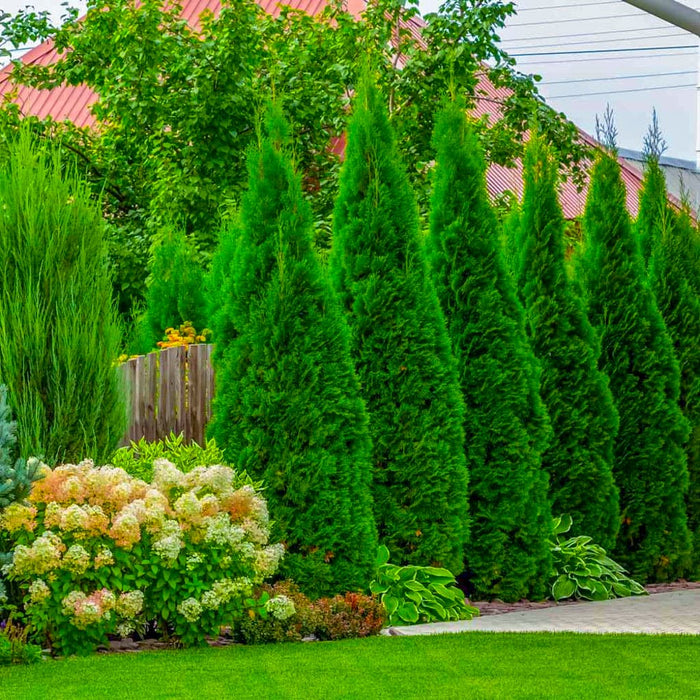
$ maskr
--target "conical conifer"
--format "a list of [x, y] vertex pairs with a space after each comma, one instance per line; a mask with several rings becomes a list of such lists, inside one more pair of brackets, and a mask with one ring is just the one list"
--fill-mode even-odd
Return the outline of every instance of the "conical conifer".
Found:
[[518, 600], [524, 597], [542, 597], [551, 562], [548, 540], [551, 529], [551, 513], [547, 497], [547, 476], [540, 461], [549, 435], [548, 419], [539, 394], [539, 370], [526, 336], [523, 311], [501, 250], [498, 222], [489, 202], [485, 174], [485, 163], [476, 136], [468, 124], [462, 107], [452, 103], [437, 118], [434, 139], [437, 158], [431, 205], [430, 244], [433, 275], [456, 357], [466, 406], [465, 425], [466, 451], [470, 474], [471, 539], [466, 554], [467, 573], [475, 596], [495, 596], [504, 600]]
[[652, 287], [672, 341], [681, 370], [680, 389], [680, 404], [684, 415], [691, 425], [691, 435], [687, 449], [689, 484], [687, 503], [688, 522], [694, 542], [695, 571], [700, 574], [700, 294], [700, 237], [687, 207], [676, 213], [671, 211], [664, 196], [664, 209], [663, 224], [654, 243], [650, 260], [650, 275]]
[[594, 166], [584, 219], [585, 248], [581, 266], [587, 299], [589, 317], [601, 340], [600, 369], [607, 374], [620, 419], [620, 428], [614, 448], [614, 477], [620, 490], [621, 526], [617, 543], [617, 557], [638, 580], [672, 580], [684, 574], [689, 568], [691, 546], [684, 501], [688, 485], [688, 475], [684, 447], [690, 429], [679, 408], [680, 372], [671, 341], [647, 278], [637, 236], [631, 225], [626, 208], [626, 196], [618, 162], [612, 154], [602, 153]]
[[287, 126], [278, 110], [273, 108], [268, 115], [268, 135], [249, 157], [249, 189], [242, 202], [242, 221], [231, 269], [227, 308], [232, 317], [228, 333], [217, 339], [215, 358], [216, 390], [212, 434], [235, 466], [263, 479], [276, 534], [288, 547], [281, 573], [293, 579], [311, 596], [366, 588], [371, 578], [377, 546], [370, 491], [371, 451], [367, 416], [350, 355], [348, 326], [313, 248], [312, 218], [297, 176], [284, 150]]
[[619, 525], [619, 500], [613, 477], [613, 449], [619, 423], [607, 377], [598, 368], [600, 344], [586, 314], [582, 301], [567, 278], [564, 240], [565, 222], [557, 194], [557, 164], [541, 137], [534, 134], [528, 145], [525, 160], [523, 208], [518, 239], [517, 277], [520, 293], [526, 310], [527, 324], [532, 346], [542, 368], [541, 394], [552, 424], [553, 438], [543, 458], [543, 464], [550, 476], [550, 491], [553, 513], [571, 515], [575, 533], [589, 536], [608, 550], [614, 545]]
[[464, 406], [444, 320], [428, 270], [420, 239], [417, 206], [398, 153], [386, 110], [377, 90], [366, 76], [360, 84], [348, 130], [348, 142], [334, 215], [333, 244], [330, 259], [333, 280], [343, 302], [350, 323], [354, 356], [369, 412], [374, 451], [374, 502], [379, 534], [396, 562], [441, 565], [458, 574], [463, 569], [463, 548], [468, 526], [467, 483], [463, 434]]

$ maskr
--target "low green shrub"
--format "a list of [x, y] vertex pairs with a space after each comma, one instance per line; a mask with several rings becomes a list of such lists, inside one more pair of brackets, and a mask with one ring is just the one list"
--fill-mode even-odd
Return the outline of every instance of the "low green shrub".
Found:
[[581, 536], [564, 539], [564, 535], [571, 529], [572, 521], [571, 516], [565, 515], [554, 519], [553, 538], [551, 545], [554, 569], [551, 584], [551, 594], [553, 599], [558, 601], [569, 598], [592, 600], [603, 600], [634, 595], [645, 595], [646, 591], [641, 585], [629, 577], [623, 567], [608, 557], [605, 549], [593, 543], [591, 537]]
[[0, 625], [0, 666], [15, 664], [31, 664], [41, 660], [42, 654], [40, 647], [27, 641], [28, 635], [28, 628], [19, 626], [10, 619]]
[[143, 438], [137, 442], [132, 441], [130, 445], [116, 450], [110, 463], [115, 467], [123, 469], [129, 474], [145, 481], [150, 481], [153, 476], [154, 463], [158, 460], [164, 459], [175, 465], [180, 471], [187, 473], [198, 467], [212, 466], [226, 464], [222, 450], [218, 448], [214, 440], [207, 440], [204, 447], [195, 442], [187, 444], [182, 434], [178, 435], [172, 433], [164, 439], [154, 442], [150, 442]]
[[244, 601], [265, 578], [275, 573], [285, 548], [278, 544], [268, 545], [270, 523], [266, 503], [252, 486], [226, 466], [199, 467], [186, 474], [169, 462], [157, 460], [151, 485], [111, 466], [95, 468], [91, 462], [43, 469], [43, 478], [34, 484], [29, 505], [13, 504], [2, 512], [0, 528], [18, 541], [7, 575], [23, 588], [26, 615], [34, 630], [59, 653], [86, 653], [107, 642], [108, 635], [129, 636], [147, 626], [186, 645], [198, 645], [243, 614]]
[[466, 604], [464, 593], [457, 587], [454, 575], [446, 569], [428, 566], [398, 566], [389, 563], [389, 551], [386, 546], [381, 546], [378, 551], [376, 575], [370, 586], [371, 593], [381, 596], [380, 600], [384, 607], [390, 625], [401, 625], [440, 621], [471, 619], [478, 614], [478, 609]]

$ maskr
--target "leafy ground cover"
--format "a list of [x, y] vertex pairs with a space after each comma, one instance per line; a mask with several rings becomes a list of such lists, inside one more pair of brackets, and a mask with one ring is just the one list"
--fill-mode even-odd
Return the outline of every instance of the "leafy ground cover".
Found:
[[28, 667], [0, 669], [1, 697], [29, 699], [169, 698], [306, 698], [507, 698], [683, 698], [700, 696], [700, 637], [560, 634], [469, 634], [405, 638], [377, 638], [330, 643], [276, 645], [261, 647], [235, 647], [74, 658]]

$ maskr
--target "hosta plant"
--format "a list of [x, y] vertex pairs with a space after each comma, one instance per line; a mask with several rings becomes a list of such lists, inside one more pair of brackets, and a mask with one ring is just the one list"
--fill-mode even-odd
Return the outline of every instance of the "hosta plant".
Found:
[[369, 588], [373, 594], [378, 595], [385, 609], [389, 625], [401, 625], [442, 621], [470, 619], [479, 614], [477, 609], [467, 604], [463, 592], [457, 587], [454, 575], [447, 569], [429, 566], [400, 566], [389, 563], [389, 549], [385, 546], [381, 546], [378, 551], [376, 575]]
[[572, 520], [570, 516], [564, 515], [554, 519], [553, 538], [551, 545], [554, 569], [551, 586], [551, 596], [557, 601], [569, 598], [592, 600], [600, 600], [646, 594], [645, 588], [629, 577], [623, 567], [608, 557], [605, 549], [594, 543], [590, 537], [582, 536], [564, 538], [571, 528]]
[[34, 630], [62, 654], [87, 652], [107, 642], [108, 635], [128, 636], [148, 626], [187, 645], [199, 644], [241, 615], [245, 601], [255, 586], [274, 573], [284, 552], [281, 544], [268, 545], [269, 521], [266, 503], [251, 485], [226, 466], [199, 467], [186, 474], [165, 460], [157, 460], [151, 484], [112, 466], [95, 468], [91, 462], [44, 469], [43, 478], [34, 485], [28, 505], [14, 504], [3, 511], [0, 528], [18, 541], [7, 575], [25, 590], [25, 610]]

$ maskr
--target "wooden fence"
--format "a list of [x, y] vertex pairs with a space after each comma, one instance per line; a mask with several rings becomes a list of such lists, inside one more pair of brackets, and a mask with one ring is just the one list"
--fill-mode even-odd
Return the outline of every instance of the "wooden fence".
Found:
[[174, 347], [130, 359], [120, 367], [127, 390], [130, 421], [128, 432], [121, 444], [127, 445], [131, 440], [136, 441], [144, 437], [150, 441], [161, 439], [171, 432], [178, 434], [183, 433], [187, 442], [195, 441], [203, 444], [206, 425], [211, 416], [211, 404], [214, 388], [214, 374], [211, 362], [212, 344], [199, 344], [188, 347]]

